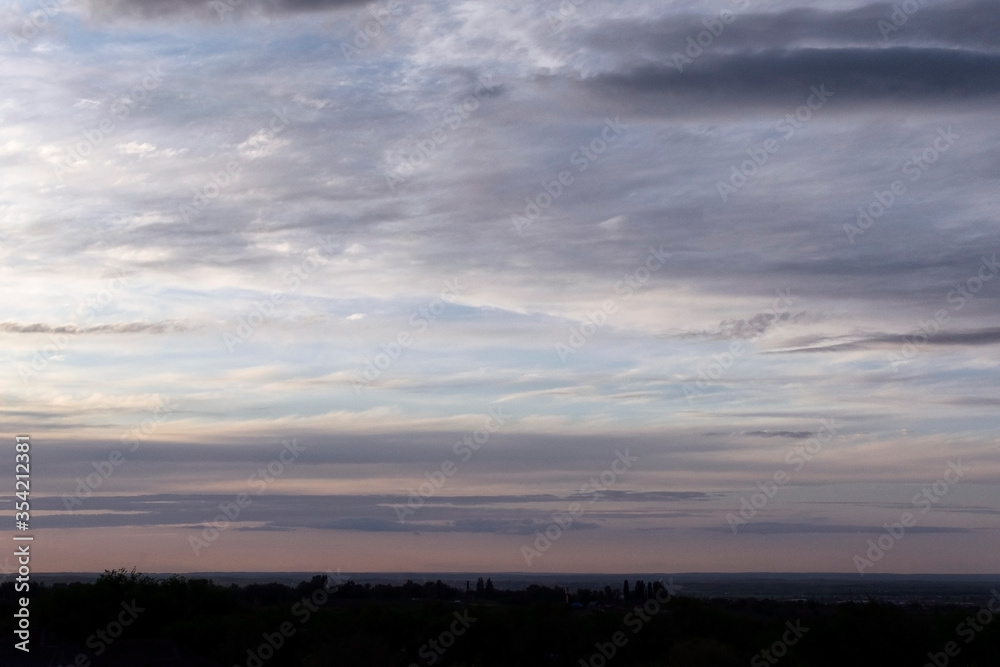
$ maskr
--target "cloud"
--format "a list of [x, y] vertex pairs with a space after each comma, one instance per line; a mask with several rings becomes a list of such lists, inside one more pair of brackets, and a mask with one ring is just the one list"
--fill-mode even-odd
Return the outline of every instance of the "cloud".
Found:
[[761, 52], [706, 55], [686, 72], [661, 64], [637, 66], [588, 78], [581, 84], [602, 96], [633, 101], [622, 103], [635, 111], [649, 107], [641, 104], [644, 97], [655, 96], [670, 99], [675, 103], [658, 111], [657, 115], [681, 115], [712, 110], [720, 114], [733, 113], [740, 106], [796, 109], [820, 92], [822, 100], [835, 110], [855, 105], [921, 103], [967, 104], [991, 99], [1000, 92], [1000, 55], [931, 48], [897, 48], [882, 49], [832, 48], [772, 49]]
[[[530, 535], [539, 530], [543, 530], [550, 524], [541, 520], [534, 521], [526, 519], [495, 519], [471, 518], [442, 521], [424, 521], [417, 519], [409, 520], [404, 523], [385, 519], [345, 518], [325, 523], [317, 527], [334, 530], [350, 530], [366, 532], [408, 532], [457, 533], [487, 533], [499, 535]], [[572, 528], [577, 529], [595, 529], [597, 524], [579, 521], [574, 521]]]
[[116, 145], [116, 149], [123, 154], [143, 156], [147, 156], [155, 152], [156, 148], [155, 146], [149, 143], [141, 143], [134, 141], [126, 143], [120, 143]]
[[[759, 521], [740, 526], [740, 532], [760, 534], [830, 533], [835, 534], [845, 533], [850, 534], [878, 534], [885, 531], [884, 526], [872, 526], [824, 523], [820, 524], [785, 522], [767, 522]], [[905, 529], [907, 533], [918, 534], [966, 533], [974, 532], [967, 528], [927, 526], [916, 525]], [[730, 529], [718, 529], [727, 531]]]
[[[417, 524], [413, 522], [408, 526], [397, 521], [385, 519], [354, 517], [347, 517], [322, 523], [317, 527], [333, 530], [352, 530], [368, 532], [410, 532], [416, 529]], [[439, 527], [421, 526], [422, 530], [439, 529]]]
[[168, 148], [162, 149], [157, 149], [156, 146], [148, 142], [142, 143], [136, 141], [132, 141], [127, 143], [119, 143], [115, 145], [116, 150], [121, 154], [135, 156], [140, 158], [155, 157], [161, 157], [172, 158], [186, 153], [189, 149], [172, 149]]
[[981, 329], [962, 331], [946, 331], [928, 334], [922, 331], [909, 334], [893, 334], [885, 333], [871, 334], [840, 342], [824, 337], [819, 337], [810, 341], [797, 340], [792, 346], [764, 352], [770, 354], [828, 352], [850, 351], [880, 347], [890, 347], [911, 344], [938, 346], [988, 346], [1000, 344], [1000, 327], [986, 327]]
[[176, 321], [152, 322], [122, 322], [87, 326], [83, 327], [69, 324], [63, 325], [52, 325], [41, 323], [22, 323], [7, 321], [0, 323], [0, 332], [16, 334], [37, 334], [41, 333], [79, 335], [106, 334], [164, 334], [185, 332], [191, 330], [191, 326], [185, 323]]
[[[922, 6], [903, 26], [883, 38], [878, 21], [888, 21], [899, 5], [879, 3], [844, 9], [821, 9], [790, 6], [766, 12], [732, 10], [733, 22], [722, 25], [714, 15], [668, 12], [654, 19], [619, 18], [604, 21], [598, 26], [577, 29], [582, 43], [603, 57], [585, 60], [589, 66], [578, 75], [581, 87], [638, 115], [681, 116], [709, 112], [715, 117], [745, 115], [746, 108], [794, 108], [802, 104], [814, 89], [830, 90], [830, 107], [822, 112], [840, 114], [860, 106], [916, 104], [965, 104], [985, 102], [1000, 93], [997, 74], [1000, 70], [1000, 18], [989, 0]], [[723, 30], [713, 38], [703, 22], [714, 20]], [[649, 104], [654, 99], [670, 104]], [[626, 49], [621, 35], [628, 35]]]
[[596, 495], [601, 501], [618, 502], [672, 502], [694, 500], [710, 500], [714, 494], [686, 491], [682, 492], [674, 491], [638, 491], [615, 489], [606, 489], [591, 493], [575, 494], [569, 498], [592, 498]]
[[365, 0], [87, 0], [88, 9], [93, 16], [101, 18], [122, 18], [152, 20], [181, 17], [195, 17], [201, 19], [219, 19], [233, 15], [238, 16], [269, 14], [277, 15], [302, 12], [329, 11], [358, 7], [369, 3]]
[[[285, 532], [301, 528], [386, 533], [434, 532], [447, 533], [491, 533], [499, 535], [529, 535], [551, 524], [551, 509], [523, 509], [519, 518], [508, 517], [502, 507], [513, 502], [539, 502], [515, 497], [501, 497], [485, 502], [480, 501], [472, 511], [444, 503], [435, 508], [425, 507], [404, 522], [398, 520], [392, 506], [406, 504], [408, 496], [377, 496], [349, 495], [339, 496], [251, 495], [250, 500], [234, 523], [232, 528], [248, 532]], [[155, 495], [108, 497], [95, 496], [86, 500], [86, 513], [66, 513], [62, 498], [51, 498], [42, 504], [51, 510], [43, 523], [45, 528], [77, 527], [176, 526], [191, 530], [205, 529], [218, 513], [220, 504], [232, 501], [232, 496], [159, 494]], [[596, 529], [598, 524], [577, 519], [572, 526], [578, 529]], [[428, 506], [441, 499], [427, 498]], [[565, 500], [560, 500], [560, 509], [565, 510]]]
[[806, 439], [814, 436], [816, 434], [811, 431], [777, 431], [760, 430], [756, 431], [748, 431], [744, 432], [744, 435], [756, 437], [761, 437], [768, 438], [779, 437], [797, 439]]
[[[918, 11], [909, 15], [899, 30], [886, 30], [884, 35], [879, 21], [890, 23], [899, 3], [877, 2], [846, 8], [822, 8], [783, 3], [768, 11], [753, 11], [753, 7], [734, 8], [730, 11], [732, 21], [724, 25], [718, 39], [706, 47], [706, 51], [758, 51], [779, 46], [786, 48], [807, 46], [853, 45], [858, 47], [883, 48], [906, 44], [958, 46], [969, 49], [993, 49], [1000, 45], [997, 35], [1000, 21], [991, 0], [958, 0], [945, 3], [927, 4], [923, 1]], [[647, 19], [641, 22], [628, 18], [603, 22], [600, 29], [584, 34], [587, 43], [604, 51], [619, 48], [621, 34], [629, 34], [629, 52], [638, 55], [664, 55], [686, 50], [688, 36], [694, 37], [707, 28], [703, 21], [717, 17], [716, 11], [695, 12], [666, 12], [653, 20]]]
[[278, 149], [288, 144], [287, 140], [273, 137], [273, 132], [262, 129], [238, 145], [237, 150], [244, 159], [253, 160], [270, 155]]

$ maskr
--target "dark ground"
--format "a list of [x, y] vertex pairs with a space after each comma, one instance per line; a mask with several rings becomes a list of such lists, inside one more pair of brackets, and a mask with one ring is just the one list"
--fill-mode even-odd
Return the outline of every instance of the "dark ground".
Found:
[[[891, 577], [860, 583], [847, 579], [775, 578], [731, 575], [698, 583], [692, 574], [659, 580], [632, 579], [592, 588], [568, 588], [536, 583], [512, 591], [468, 575], [470, 590], [441, 581], [385, 583], [332, 581], [322, 574], [292, 585], [280, 583], [223, 584], [196, 578], [154, 578], [119, 569], [88, 582], [33, 582], [30, 594], [31, 654], [13, 650], [17, 597], [11, 581], [0, 587], [0, 625], [8, 639], [0, 649], [0, 666], [56, 665], [101, 666], [181, 665], [262, 667], [339, 665], [392, 666], [622, 665], [712, 667], [781, 665], [794, 666], [996, 666], [1000, 655], [1000, 584], [979, 578], [914, 581]], [[714, 596], [719, 586], [729, 594]]]

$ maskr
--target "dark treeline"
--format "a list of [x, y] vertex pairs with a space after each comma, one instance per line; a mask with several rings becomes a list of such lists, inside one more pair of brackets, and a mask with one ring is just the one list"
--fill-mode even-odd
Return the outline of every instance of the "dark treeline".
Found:
[[[263, 667], [376, 666], [501, 666], [516, 665], [583, 666], [762, 667], [768, 665], [824, 667], [863, 666], [993, 666], [1000, 651], [1000, 624], [988, 608], [991, 592], [984, 591], [982, 607], [903, 605], [874, 601], [835, 604], [751, 599], [698, 599], [685, 596], [663, 582], [624, 581], [621, 587], [571, 591], [536, 584], [522, 590], [497, 590], [490, 579], [477, 578], [459, 589], [441, 582], [363, 585], [316, 576], [293, 587], [281, 584], [219, 585], [206, 580], [179, 577], [157, 580], [129, 571], [105, 572], [96, 582], [31, 586], [32, 661], [5, 645], [0, 651], [0, 665], [178, 665]], [[0, 586], [0, 627], [11, 638], [16, 598], [12, 582]], [[1000, 596], [992, 606], [1000, 612]]]

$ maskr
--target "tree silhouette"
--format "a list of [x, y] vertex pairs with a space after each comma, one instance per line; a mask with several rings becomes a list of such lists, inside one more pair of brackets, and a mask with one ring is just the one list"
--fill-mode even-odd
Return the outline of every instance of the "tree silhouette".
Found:
[[[494, 586], [491, 579], [478, 578], [479, 599], [455, 603], [462, 590], [439, 581], [363, 584], [350, 582], [328, 593], [327, 603], [315, 596], [330, 581], [319, 574], [296, 585], [255, 583], [244, 586], [214, 584], [208, 579], [155, 579], [125, 570], [108, 571], [94, 582], [55, 583], [32, 588], [32, 617], [46, 636], [61, 638], [59, 643], [39, 645], [41, 664], [72, 664], [45, 649], [83, 655], [95, 667], [145, 664], [165, 646], [207, 659], [183, 664], [209, 665], [261, 665], [247, 656], [287, 621], [295, 629], [264, 667], [309, 667], [423, 664], [421, 650], [456, 621], [456, 612], [477, 619], [471, 631], [453, 643], [441, 665], [577, 665], [622, 628], [623, 618], [641, 618], [630, 608], [666, 587], [660, 581], [626, 580], [620, 588], [580, 589], [570, 597], [566, 589], [533, 584], [520, 591]], [[661, 611], [643, 618], [643, 628], [606, 667], [736, 667], [767, 662], [778, 667], [912, 667], [928, 661], [943, 664], [946, 643], [965, 638], [957, 628], [969, 629], [977, 611], [963, 603], [899, 605], [893, 602], [856, 603], [768, 599], [700, 599], [673, 594]], [[988, 667], [1000, 653], [1000, 622], [984, 624], [949, 667]], [[123, 604], [143, 610], [103, 656], [84, 654], [96, 631], [123, 613]], [[0, 632], [11, 635], [18, 593], [12, 580], [0, 584]], [[778, 663], [766, 657], [791, 629], [789, 624], [809, 630], [800, 641], [783, 648], [789, 654]], [[0, 646], [0, 666], [28, 664], [14, 658], [13, 646]], [[302, 599], [316, 602], [306, 621]], [[119, 651], [130, 653], [130, 661], [122, 661]]]

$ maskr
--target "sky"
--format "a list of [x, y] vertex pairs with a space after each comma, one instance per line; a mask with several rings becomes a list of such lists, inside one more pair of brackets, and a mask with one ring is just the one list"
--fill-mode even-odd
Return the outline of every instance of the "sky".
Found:
[[996, 198], [1000, 169], [1000, 16], [991, 0], [805, 3], [800, 0], [355, 2], [347, 0], [5, 0], [0, 12], [0, 421], [6, 435], [4, 513], [13, 515], [14, 435], [31, 436], [31, 523], [35, 571], [91, 572], [133, 566], [144, 572], [252, 571], [707, 572], [990, 573], [1000, 546], [1000, 289]]

